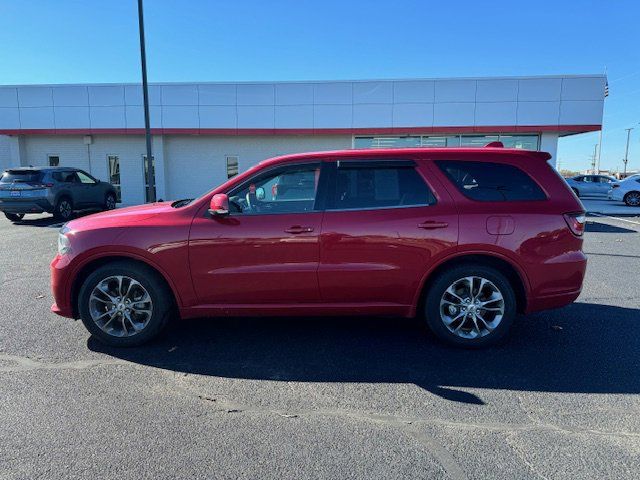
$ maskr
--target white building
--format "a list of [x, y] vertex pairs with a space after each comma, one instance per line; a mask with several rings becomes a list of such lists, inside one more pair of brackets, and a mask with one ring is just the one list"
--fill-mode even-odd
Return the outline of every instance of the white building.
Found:
[[[192, 197], [205, 192], [235, 174], [268, 157], [287, 153], [320, 150], [391, 146], [479, 146], [500, 139], [507, 147], [547, 150], [555, 157], [558, 137], [601, 129], [606, 78], [602, 75], [558, 76], [361, 81], [155, 84], [150, 86], [150, 106], [157, 198], [170, 199]], [[141, 86], [134, 84], [91, 84], [87, 85], [40, 85], [0, 86], [0, 167], [55, 164], [80, 167], [95, 177], [120, 185], [123, 205], [145, 202], [145, 144]]]

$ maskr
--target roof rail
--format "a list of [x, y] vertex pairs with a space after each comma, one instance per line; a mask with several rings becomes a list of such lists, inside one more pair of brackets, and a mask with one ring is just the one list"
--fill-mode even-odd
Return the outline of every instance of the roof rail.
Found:
[[502, 142], [498, 141], [494, 141], [485, 145], [485, 148], [504, 148], [504, 146]]

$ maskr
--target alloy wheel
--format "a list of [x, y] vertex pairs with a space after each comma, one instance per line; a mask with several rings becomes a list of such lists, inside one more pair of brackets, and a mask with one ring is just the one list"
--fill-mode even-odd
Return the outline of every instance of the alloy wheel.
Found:
[[65, 219], [70, 217], [72, 212], [72, 207], [69, 201], [65, 199], [63, 199], [60, 203], [58, 209], [61, 217]]
[[147, 325], [152, 316], [153, 310], [153, 303], [151, 297], [145, 287], [138, 281], [128, 276], [118, 275], [104, 278], [94, 288], [89, 298], [89, 312], [94, 323], [103, 331], [109, 335], [117, 337], [130, 337], [142, 331]]
[[455, 335], [467, 339], [472, 339], [482, 337], [489, 334], [498, 327], [505, 313], [505, 305], [504, 296], [495, 284], [486, 278], [475, 276], [468, 276], [457, 280], [448, 287], [443, 294], [440, 301], [440, 318], [448, 330]]
[[640, 193], [636, 192], [632, 192], [626, 195], [626, 203], [630, 206], [639, 206], [640, 204]]

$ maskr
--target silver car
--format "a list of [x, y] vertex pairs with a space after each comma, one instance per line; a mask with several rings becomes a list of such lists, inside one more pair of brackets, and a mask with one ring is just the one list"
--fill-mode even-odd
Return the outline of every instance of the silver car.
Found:
[[110, 183], [100, 181], [80, 169], [65, 167], [20, 167], [9, 169], [3, 172], [0, 178], [0, 209], [10, 221], [19, 221], [28, 213], [40, 213], [47, 212], [51, 213], [60, 220], [67, 220], [71, 218], [74, 211], [93, 208], [107, 210], [116, 208], [116, 190]]
[[604, 175], [580, 175], [573, 177], [565, 179], [569, 185], [578, 197], [595, 195], [602, 196], [607, 196], [612, 184], [616, 179], [612, 177]]

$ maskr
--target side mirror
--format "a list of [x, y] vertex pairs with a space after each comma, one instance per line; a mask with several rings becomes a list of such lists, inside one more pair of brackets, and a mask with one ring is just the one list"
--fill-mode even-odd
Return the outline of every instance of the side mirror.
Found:
[[210, 203], [210, 207], [208, 211], [212, 216], [224, 216], [229, 214], [229, 200], [227, 194], [215, 194], [211, 199]]

